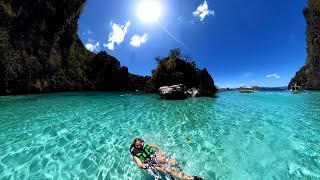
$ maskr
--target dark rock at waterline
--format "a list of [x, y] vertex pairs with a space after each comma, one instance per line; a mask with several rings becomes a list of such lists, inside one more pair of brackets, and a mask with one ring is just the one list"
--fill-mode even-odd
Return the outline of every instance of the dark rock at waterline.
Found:
[[187, 90], [186, 92], [188, 96], [195, 97], [201, 97], [202, 96], [199, 89], [194, 87], [192, 88]]
[[177, 85], [167, 86], [160, 87], [158, 92], [159, 94], [163, 99], [174, 100], [184, 99], [188, 97], [200, 97], [202, 96], [200, 91], [199, 89], [194, 87], [190, 89], [187, 89], [187, 87], [185, 85], [181, 84]]
[[129, 73], [129, 80], [128, 87], [129, 91], [145, 91], [145, 86], [148, 80], [150, 80], [151, 77], [149, 76], [140, 76], [132, 74]]
[[158, 92], [160, 96], [164, 99], [170, 100], [174, 100], [185, 99], [187, 96], [186, 91], [187, 89], [185, 85], [181, 84], [178, 85], [166, 86], [164, 86], [159, 88], [159, 92]]
[[218, 90], [216, 87], [212, 78], [208, 71], [207, 72], [206, 68], [205, 68], [201, 70], [197, 70], [197, 75], [198, 81], [199, 83], [198, 88], [203, 96], [213, 97]]
[[115, 58], [109, 55], [105, 52], [100, 52], [88, 63], [88, 67], [87, 76], [95, 89], [97, 90], [106, 91], [123, 91], [127, 89], [128, 89], [129, 76], [128, 69], [127, 67], [123, 66], [121, 66], [119, 61]]
[[298, 71], [289, 84], [289, 89], [296, 84], [300, 86], [304, 89], [315, 90], [320, 90], [320, 0], [308, 0], [308, 7], [303, 10], [304, 15], [307, 23], [306, 36], [307, 34], [307, 52], [308, 54], [306, 64]]

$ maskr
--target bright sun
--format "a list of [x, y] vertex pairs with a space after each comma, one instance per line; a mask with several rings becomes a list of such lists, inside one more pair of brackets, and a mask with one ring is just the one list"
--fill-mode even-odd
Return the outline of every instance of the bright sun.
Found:
[[144, 0], [139, 4], [138, 11], [138, 16], [142, 21], [149, 22], [156, 22], [160, 16], [161, 12], [161, 6], [159, 2], [152, 0]]

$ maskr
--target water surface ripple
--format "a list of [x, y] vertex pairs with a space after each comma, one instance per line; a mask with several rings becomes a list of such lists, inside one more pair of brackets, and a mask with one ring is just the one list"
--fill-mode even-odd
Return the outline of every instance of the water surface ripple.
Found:
[[[209, 179], [320, 179], [320, 92], [303, 93], [298, 95], [294, 95], [288, 92], [260, 92], [252, 94], [242, 94], [235, 92], [219, 93], [216, 98], [191, 98], [181, 101], [168, 101], [160, 100], [157, 95], [140, 93], [129, 95], [120, 93], [80, 92], [82, 93], [64, 93], [36, 95], [0, 97], [0, 176], [2, 180], [11, 179], [78, 179], [153, 179], [148, 174], [136, 166], [128, 150], [130, 145], [135, 137], [141, 137], [149, 142], [157, 144], [171, 156], [179, 161], [186, 173], [193, 175], [199, 175]], [[190, 142], [185, 141], [186, 136], [191, 138]]]

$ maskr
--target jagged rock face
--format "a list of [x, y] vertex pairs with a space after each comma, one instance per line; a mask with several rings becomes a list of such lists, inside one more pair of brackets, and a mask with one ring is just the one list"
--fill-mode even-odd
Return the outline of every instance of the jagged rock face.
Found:
[[0, 27], [0, 94], [18, 94], [44, 92], [76, 90], [81, 90], [91, 86], [89, 81], [85, 75], [86, 62], [95, 56], [86, 50], [77, 35], [77, 22], [80, 14], [86, 0], [72, 0], [68, 1], [60, 0], [54, 1], [36, 0], [7, 0], [0, 3], [1, 20]]
[[105, 52], [99, 52], [93, 59], [89, 64], [88, 68], [90, 68], [87, 73], [88, 73], [87, 78], [88, 76], [91, 82], [92, 82], [94, 87], [96, 90], [109, 91], [124, 91], [128, 89], [128, 85], [129, 77], [128, 68], [126, 67], [121, 67], [120, 62], [115, 58], [109, 55]]
[[301, 68], [296, 74], [289, 84], [289, 88], [296, 83], [306, 89], [315, 90], [320, 90], [320, 0], [308, 0], [308, 7], [303, 10], [304, 15], [307, 23], [307, 28], [306, 32], [307, 38], [307, 51], [308, 55], [306, 65]]
[[204, 68], [203, 70], [197, 70], [197, 75], [199, 82], [199, 87], [198, 85], [201, 95], [206, 96], [213, 97], [214, 95], [217, 91], [217, 89], [211, 76], [208, 71]]
[[128, 88], [129, 91], [137, 91], [135, 90], [141, 91], [145, 91], [145, 86], [148, 80], [150, 80], [151, 77], [147, 76], [140, 76], [132, 74], [129, 73], [129, 77]]

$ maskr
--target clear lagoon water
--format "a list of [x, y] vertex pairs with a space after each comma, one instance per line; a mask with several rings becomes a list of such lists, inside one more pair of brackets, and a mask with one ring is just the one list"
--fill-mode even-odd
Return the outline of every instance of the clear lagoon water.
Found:
[[[82, 92], [0, 97], [0, 179], [33, 179], [37, 180], [50, 179], [125, 179], [133, 180], [146, 179], [154, 179], [136, 166], [129, 152], [129, 147], [135, 137], [141, 137], [148, 142], [156, 144], [167, 152], [169, 156], [179, 161], [184, 171], [188, 174], [201, 176], [209, 180], [218, 179], [320, 179], [320, 92], [303, 93], [296, 95], [289, 92], [260, 92], [252, 94], [241, 94], [237, 92], [227, 92], [218, 94], [216, 98], [191, 98], [180, 101], [166, 101], [159, 99], [158, 95], [139, 93], [128, 96], [121, 93]], [[190, 142], [186, 141], [185, 137], [191, 137]]]

